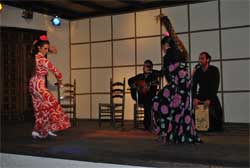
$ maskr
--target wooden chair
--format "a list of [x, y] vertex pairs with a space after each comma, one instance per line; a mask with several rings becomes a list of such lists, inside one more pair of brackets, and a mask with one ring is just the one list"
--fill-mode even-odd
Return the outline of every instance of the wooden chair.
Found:
[[70, 119], [72, 120], [72, 125], [75, 126], [76, 126], [76, 80], [74, 80], [73, 84], [68, 83], [62, 84], [64, 85], [60, 87], [57, 83], [58, 100], [61, 105], [62, 109], [63, 107], [64, 112], [68, 114]]
[[[139, 128], [140, 125], [143, 125], [144, 115], [144, 109], [143, 104], [140, 104], [139, 101], [139, 88], [137, 87], [133, 89], [135, 89], [135, 97], [134, 112], [134, 126], [135, 128]], [[131, 88], [130, 90], [132, 91]]]
[[120, 122], [122, 127], [124, 126], [124, 120], [125, 102], [125, 79], [124, 77], [123, 82], [114, 82], [112, 81], [114, 80], [110, 79], [110, 103], [99, 103], [99, 127], [101, 127], [102, 121], [105, 120], [109, 120], [112, 126], [115, 127], [117, 122]]

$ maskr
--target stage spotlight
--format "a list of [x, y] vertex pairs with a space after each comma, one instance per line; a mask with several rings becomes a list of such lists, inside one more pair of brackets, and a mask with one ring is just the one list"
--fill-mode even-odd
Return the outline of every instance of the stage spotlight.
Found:
[[4, 4], [0, 3], [0, 13], [3, 9], [3, 5]]
[[61, 22], [61, 19], [57, 16], [53, 18], [52, 17], [51, 21], [54, 26], [60, 26]]

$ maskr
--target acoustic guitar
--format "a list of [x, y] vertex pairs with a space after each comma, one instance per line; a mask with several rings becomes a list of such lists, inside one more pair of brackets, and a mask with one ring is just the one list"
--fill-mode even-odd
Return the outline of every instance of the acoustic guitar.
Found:
[[136, 101], [136, 95], [138, 91], [138, 102], [141, 103], [142, 103], [144, 98], [149, 96], [152, 97], [156, 95], [158, 88], [158, 82], [157, 80], [150, 82], [146, 82], [146, 80], [137, 80], [135, 83], [135, 87], [131, 87], [131, 94], [132, 98]]

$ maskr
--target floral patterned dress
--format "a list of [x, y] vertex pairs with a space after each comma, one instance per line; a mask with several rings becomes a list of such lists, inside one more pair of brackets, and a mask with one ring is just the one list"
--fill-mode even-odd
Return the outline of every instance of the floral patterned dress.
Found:
[[166, 54], [164, 58], [164, 66], [167, 72], [168, 83], [158, 94], [153, 101], [153, 110], [154, 116], [155, 130], [161, 137], [165, 137], [167, 141], [178, 143], [197, 143], [201, 142], [195, 130], [194, 115], [190, 107], [190, 77], [188, 72], [186, 63], [179, 61], [176, 55], [179, 52], [175, 52], [171, 49], [168, 49]]
[[46, 88], [45, 81], [45, 77], [48, 73], [48, 69], [49, 70], [54, 73], [54, 74], [58, 80], [62, 80], [62, 75], [53, 65], [49, 60], [42, 55], [43, 54], [38, 53], [35, 57], [36, 61], [36, 68], [34, 76], [30, 79], [29, 85], [29, 89], [31, 94], [33, 103], [35, 118], [35, 122], [34, 131], [38, 132], [41, 135], [45, 137], [47, 136], [49, 131], [56, 131], [63, 130], [70, 127], [71, 125], [68, 116], [63, 111], [60, 105], [56, 99], [50, 91]]

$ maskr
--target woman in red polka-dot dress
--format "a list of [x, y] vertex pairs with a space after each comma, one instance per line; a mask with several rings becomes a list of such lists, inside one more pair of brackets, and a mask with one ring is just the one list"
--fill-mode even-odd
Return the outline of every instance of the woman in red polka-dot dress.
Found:
[[44, 138], [48, 136], [48, 135], [53, 136], [58, 136], [53, 132], [66, 129], [70, 127], [70, 122], [68, 116], [63, 111], [60, 105], [56, 99], [50, 91], [46, 87], [45, 78], [49, 71], [53, 72], [57, 79], [59, 84], [62, 84], [62, 75], [45, 56], [46, 56], [49, 50], [50, 46], [47, 36], [43, 35], [39, 37], [39, 39], [34, 41], [33, 45], [32, 54], [34, 59], [34, 63], [33, 67], [34, 71], [33, 75], [30, 80], [29, 84], [29, 88], [32, 98], [34, 110], [35, 120], [35, 124], [34, 128], [32, 132], [32, 138]]

